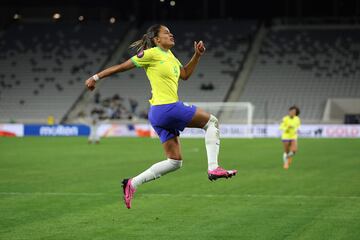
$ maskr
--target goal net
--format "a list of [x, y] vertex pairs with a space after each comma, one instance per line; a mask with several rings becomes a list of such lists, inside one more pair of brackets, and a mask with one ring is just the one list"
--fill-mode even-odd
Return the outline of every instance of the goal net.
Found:
[[252, 125], [253, 121], [254, 105], [248, 102], [192, 102], [191, 104], [203, 109], [217, 117], [219, 120], [220, 124], [242, 124], [250, 126]]

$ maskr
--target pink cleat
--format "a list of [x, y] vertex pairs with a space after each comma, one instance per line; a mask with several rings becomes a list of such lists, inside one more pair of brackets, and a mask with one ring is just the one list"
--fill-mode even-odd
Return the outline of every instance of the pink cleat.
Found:
[[218, 179], [219, 178], [231, 178], [231, 177], [236, 175], [237, 174], [237, 170], [226, 170], [220, 167], [215, 168], [217, 169], [212, 170], [208, 170], [208, 176], [209, 180], [213, 181]]
[[132, 187], [131, 183], [131, 179], [124, 179], [122, 182], [123, 191], [124, 195], [124, 201], [127, 208], [130, 209], [131, 207], [131, 202], [133, 197], [136, 190], [136, 189]]

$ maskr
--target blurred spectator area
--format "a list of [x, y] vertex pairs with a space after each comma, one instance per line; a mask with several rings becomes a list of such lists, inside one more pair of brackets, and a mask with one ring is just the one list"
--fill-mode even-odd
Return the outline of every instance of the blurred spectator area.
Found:
[[[21, 121], [31, 121], [31, 119], [45, 119], [52, 114], [58, 122], [78, 98], [84, 89], [84, 80], [105, 66], [109, 57], [120, 44], [130, 45], [122, 41], [130, 25], [123, 22], [114, 24], [89, 22], [72, 24], [51, 22], [46, 24], [40, 23], [17, 23], [0, 33], [0, 121], [8, 121], [14, 119]], [[327, 98], [360, 98], [360, 31], [356, 28], [351, 29], [315, 28], [301, 28], [288, 26], [284, 28], [270, 27], [262, 43], [254, 65], [244, 87], [239, 101], [252, 102], [255, 106], [255, 119], [259, 121], [266, 119], [278, 119], [285, 114], [290, 105], [297, 104], [301, 109], [301, 119], [317, 122], [322, 120]], [[176, 45], [172, 51], [184, 65], [192, 57], [194, 40], [203, 40], [207, 51], [190, 80], [179, 82], [179, 97], [182, 102], [220, 102], [225, 100], [237, 75], [242, 68], [258, 26], [258, 21], [207, 20], [209, 21], [175, 21], [165, 22], [175, 37]], [[98, 89], [98, 93], [91, 97], [84, 111], [89, 112], [94, 108], [101, 108], [108, 119], [146, 119], [149, 106], [148, 100], [151, 96], [150, 85], [143, 69], [136, 68], [130, 71], [113, 75], [102, 82]], [[138, 40], [152, 23], [146, 21], [138, 29], [132, 28], [137, 34], [131, 41]], [[127, 50], [120, 54], [119, 63], [131, 57], [135, 53]]]
[[7, 122], [9, 118], [25, 121], [32, 119], [46, 119], [49, 114], [53, 115], [57, 121], [61, 118], [75, 101], [84, 88], [84, 81], [101, 67], [120, 42], [124, 35], [127, 27], [127, 23], [115, 24], [84, 22], [80, 23], [70, 23], [51, 22], [47, 23], [18, 23], [11, 26], [4, 31], [0, 32], [0, 120]]
[[322, 119], [327, 99], [332, 98], [360, 98], [360, 32], [359, 28], [351, 29], [333, 29], [325, 27], [316, 29], [292, 29], [290, 25], [285, 29], [271, 28], [262, 44], [257, 61], [244, 89], [240, 101], [251, 101], [255, 106], [255, 113], [254, 118], [260, 120], [267, 118], [272, 119], [278, 119], [285, 114], [290, 105], [297, 104], [301, 109], [301, 119], [319, 123]]

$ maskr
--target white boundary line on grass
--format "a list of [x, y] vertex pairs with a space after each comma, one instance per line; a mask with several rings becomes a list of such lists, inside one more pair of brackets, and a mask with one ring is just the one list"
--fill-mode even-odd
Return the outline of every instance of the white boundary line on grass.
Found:
[[[202, 198], [281, 198], [304, 199], [353, 199], [360, 200], [360, 196], [341, 196], [333, 195], [335, 196], [323, 195], [324, 196], [318, 195], [279, 195], [245, 194], [229, 194], [225, 195], [209, 194], [193, 194], [161, 193], [140, 193], [138, 197], [145, 197], [149, 196], [158, 197], [184, 197], [189, 198], [187, 197]], [[0, 192], [0, 197], [1, 195], [10, 196], [38, 196], [36, 195], [43, 196], [121, 196], [122, 194], [120, 191], [119, 194], [108, 193], [74, 192]]]

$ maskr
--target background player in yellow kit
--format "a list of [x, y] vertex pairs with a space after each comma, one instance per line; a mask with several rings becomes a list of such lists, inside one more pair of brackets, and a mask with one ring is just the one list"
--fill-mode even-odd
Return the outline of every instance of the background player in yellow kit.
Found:
[[300, 111], [298, 107], [296, 106], [292, 106], [289, 108], [289, 112], [287, 116], [283, 117], [282, 121], [280, 125], [280, 130], [282, 131], [282, 135], [281, 137], [283, 144], [284, 149], [283, 158], [283, 165], [284, 169], [288, 169], [293, 157], [297, 150], [297, 144], [298, 130], [300, 126], [301, 122], [299, 117]]

